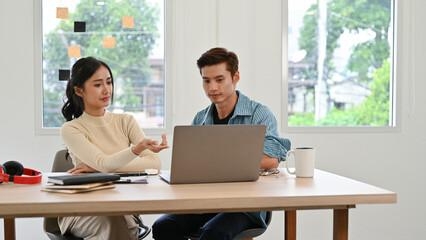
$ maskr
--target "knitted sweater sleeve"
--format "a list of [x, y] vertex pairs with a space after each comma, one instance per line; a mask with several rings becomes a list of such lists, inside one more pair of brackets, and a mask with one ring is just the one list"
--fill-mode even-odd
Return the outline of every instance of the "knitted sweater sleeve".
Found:
[[78, 159], [84, 159], [84, 163], [96, 170], [103, 172], [113, 172], [134, 160], [138, 156], [133, 153], [130, 147], [127, 148], [113, 154], [107, 155], [91, 142], [85, 135], [78, 126], [75, 125], [70, 122], [66, 122], [61, 129], [61, 136], [65, 145], [67, 146], [68, 150], [74, 154]]
[[[146, 169], [154, 169], [161, 170], [161, 162], [158, 154], [153, 152], [149, 150], [144, 150], [139, 157], [135, 159], [126, 165], [117, 170], [117, 172], [140, 172]], [[124, 131], [127, 131], [131, 144], [136, 144], [141, 141], [146, 137], [144, 133], [133, 117], [129, 115], [126, 119], [127, 124], [126, 125], [127, 129]]]

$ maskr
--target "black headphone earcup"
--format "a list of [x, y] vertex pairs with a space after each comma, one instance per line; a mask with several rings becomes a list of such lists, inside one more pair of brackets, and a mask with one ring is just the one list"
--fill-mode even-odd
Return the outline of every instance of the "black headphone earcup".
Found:
[[9, 161], [5, 163], [4, 162], [3, 166], [5, 170], [6, 174], [8, 174], [11, 176], [20, 176], [23, 174], [24, 170], [24, 168], [22, 164], [16, 161]]

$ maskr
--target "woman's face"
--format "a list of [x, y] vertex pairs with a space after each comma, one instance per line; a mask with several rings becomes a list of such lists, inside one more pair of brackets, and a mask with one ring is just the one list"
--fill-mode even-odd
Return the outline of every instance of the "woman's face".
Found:
[[110, 74], [108, 70], [105, 66], [101, 65], [101, 67], [84, 83], [83, 88], [74, 87], [75, 91], [77, 95], [83, 98], [84, 103], [85, 107], [84, 111], [89, 114], [95, 116], [102, 116], [104, 112], [104, 108], [109, 106], [113, 90], [112, 79]]

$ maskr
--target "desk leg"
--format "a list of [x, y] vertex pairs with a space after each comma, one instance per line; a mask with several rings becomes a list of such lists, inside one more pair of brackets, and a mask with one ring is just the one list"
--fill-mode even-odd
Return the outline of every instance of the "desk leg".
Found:
[[348, 240], [348, 209], [334, 209], [333, 229], [333, 240]]
[[295, 210], [293, 211], [285, 211], [285, 224], [284, 231], [285, 240], [296, 240], [296, 212]]
[[15, 235], [15, 219], [13, 218], [4, 218], [4, 234], [5, 240], [15, 240], [16, 236]]

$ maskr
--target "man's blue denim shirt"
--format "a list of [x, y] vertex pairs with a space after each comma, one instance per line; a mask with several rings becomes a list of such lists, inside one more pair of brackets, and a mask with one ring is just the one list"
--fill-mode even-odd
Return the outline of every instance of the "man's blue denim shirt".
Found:
[[[273, 114], [268, 107], [250, 99], [238, 91], [236, 91], [239, 97], [233, 115], [230, 119], [228, 124], [254, 124], [267, 125], [263, 153], [271, 157], [276, 158], [281, 162], [285, 159], [287, 152], [291, 146], [289, 139], [279, 137], [277, 122]], [[192, 125], [213, 125], [213, 103], [203, 110], [197, 113], [192, 122]]]

